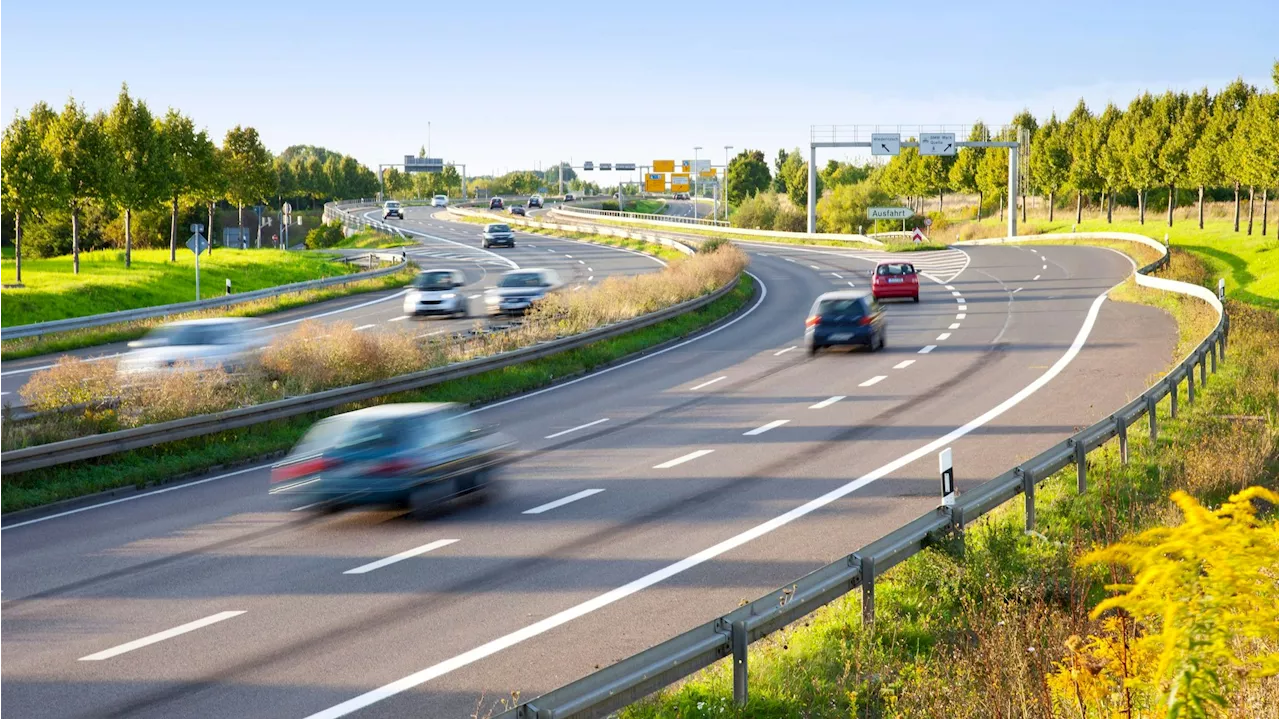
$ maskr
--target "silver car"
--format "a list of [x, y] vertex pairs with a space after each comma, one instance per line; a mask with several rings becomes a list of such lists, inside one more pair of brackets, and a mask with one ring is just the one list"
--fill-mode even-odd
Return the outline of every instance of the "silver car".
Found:
[[486, 290], [485, 295], [486, 312], [491, 315], [506, 314], [523, 314], [538, 300], [563, 286], [555, 270], [540, 268], [515, 270], [504, 273], [499, 280], [497, 287]]
[[491, 223], [486, 225], [482, 233], [482, 248], [488, 248], [494, 245], [504, 245], [510, 247], [514, 247], [515, 243], [514, 234], [509, 225], [502, 223]]
[[124, 375], [132, 375], [169, 370], [180, 365], [218, 366], [231, 371], [239, 370], [251, 356], [265, 345], [264, 322], [249, 318], [223, 317], [173, 322], [157, 328], [140, 340], [128, 343], [131, 350], [121, 358], [117, 370]]
[[449, 269], [430, 269], [418, 274], [405, 296], [403, 307], [404, 313], [409, 317], [436, 315], [468, 316], [467, 298], [457, 289], [465, 285], [465, 278], [461, 270]]

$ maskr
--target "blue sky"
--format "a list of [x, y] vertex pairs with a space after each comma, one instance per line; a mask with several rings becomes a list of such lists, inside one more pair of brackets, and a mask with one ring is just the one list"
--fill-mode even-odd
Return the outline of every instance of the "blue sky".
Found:
[[552, 164], [561, 159], [646, 163], [654, 158], [691, 158], [695, 144], [722, 163], [725, 145], [766, 151], [807, 144], [810, 124], [1001, 123], [1025, 106], [1039, 116], [1067, 112], [1080, 96], [1097, 110], [1108, 100], [1127, 102], [1138, 90], [1217, 88], [1239, 75], [1256, 84], [1269, 84], [1280, 16], [1275, 0], [1143, 3], [1116, 1], [944, 3], [830, 2], [566, 3], [278, 2], [69, 2], [54, 0], [7, 0], [0, 29], [0, 101], [7, 119], [42, 99], [59, 108], [71, 93], [91, 110], [109, 107], [123, 80], [159, 114], [172, 105], [220, 138], [234, 124], [253, 125], [276, 153], [295, 143], [317, 144], [354, 155], [368, 165], [395, 161], [426, 143], [430, 120], [433, 155], [468, 164], [469, 175]]

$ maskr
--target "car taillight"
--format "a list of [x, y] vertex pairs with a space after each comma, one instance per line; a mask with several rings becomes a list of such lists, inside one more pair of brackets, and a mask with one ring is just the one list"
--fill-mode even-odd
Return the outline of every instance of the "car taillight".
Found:
[[326, 458], [320, 457], [280, 466], [273, 468], [271, 482], [278, 482], [290, 480], [316, 473], [335, 466], [338, 462]]
[[916, 274], [912, 274], [907, 276], [908, 280], [913, 283], [917, 283], [918, 282], [918, 278]]
[[872, 322], [872, 316], [864, 316], [858, 319], [858, 325], [870, 325]]
[[806, 327], [811, 327], [815, 326], [820, 323], [822, 319], [820, 315], [815, 315], [807, 318], [806, 323]]
[[401, 459], [399, 460], [390, 460], [378, 463], [371, 470], [371, 474], [383, 474], [390, 475], [399, 474], [409, 469], [413, 466], [412, 461]]

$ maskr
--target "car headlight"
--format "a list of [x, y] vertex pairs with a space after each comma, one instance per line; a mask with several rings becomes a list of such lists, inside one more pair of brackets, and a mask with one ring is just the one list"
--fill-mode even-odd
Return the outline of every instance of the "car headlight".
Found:
[[496, 304], [500, 301], [501, 297], [495, 294], [490, 294], [485, 296], [485, 300], [486, 304]]
[[441, 299], [453, 299], [457, 297], [458, 296], [454, 293], [446, 293], [441, 295]]

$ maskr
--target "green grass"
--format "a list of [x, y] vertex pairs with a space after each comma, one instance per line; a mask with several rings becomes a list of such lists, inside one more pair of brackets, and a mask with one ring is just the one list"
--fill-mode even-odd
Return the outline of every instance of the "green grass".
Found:
[[[266, 458], [289, 449], [312, 424], [330, 411], [265, 423], [168, 444], [110, 455], [99, 459], [7, 476], [1, 480], [0, 511], [10, 512], [116, 488], [134, 486], [138, 488], [216, 469], [221, 466]], [[704, 308], [613, 338], [549, 357], [451, 381], [420, 390], [382, 398], [377, 402], [449, 401], [473, 405], [513, 396], [577, 376], [654, 346], [695, 332], [739, 310], [756, 292], [752, 281], [744, 275], [729, 293]], [[332, 412], [350, 411], [359, 405], [347, 405]]]
[[343, 239], [343, 241], [333, 246], [334, 248], [383, 249], [404, 247], [416, 244], [413, 240], [371, 230], [363, 230]]
[[[71, 256], [40, 259], [23, 259], [23, 288], [3, 289], [2, 298], [4, 309], [0, 322], [5, 327], [195, 300], [194, 255], [184, 248], [179, 251], [177, 261], [170, 263], [166, 249], [133, 250], [131, 269], [124, 269], [123, 252], [114, 250], [81, 253], [81, 273], [73, 275]], [[234, 292], [242, 292], [348, 273], [358, 269], [317, 254], [268, 250], [237, 250], [218, 248], [201, 258], [201, 292], [203, 299], [224, 294], [224, 279], [232, 279]], [[15, 262], [5, 259], [0, 267], [5, 285], [14, 281]]]
[[227, 316], [251, 317], [265, 315], [341, 297], [402, 287], [410, 282], [416, 274], [416, 269], [411, 265], [400, 271], [379, 277], [323, 288], [265, 298], [225, 308], [95, 327], [36, 337], [0, 341], [0, 360], [10, 360], [136, 339], [144, 335], [158, 325], [173, 321], [206, 317]]
[[[641, 252], [669, 261], [685, 257], [684, 253], [664, 245], [646, 241], [612, 236], [518, 225], [511, 225], [523, 232], [567, 239], [573, 239], [603, 245], [628, 249]], [[474, 224], [488, 224], [495, 220], [459, 215], [453, 215], [456, 220]]]
[[665, 200], [645, 199], [641, 199], [627, 202], [626, 207], [627, 211], [643, 214], [661, 214], [667, 204]]
[[[1066, 654], [1064, 643], [1069, 636], [1098, 631], [1086, 615], [1112, 577], [1072, 566], [1082, 552], [1145, 528], [1178, 521], [1167, 498], [1179, 488], [1212, 506], [1247, 485], [1277, 486], [1277, 328], [1275, 312], [1230, 300], [1233, 332], [1227, 359], [1190, 407], [1183, 401], [1177, 421], [1170, 418], [1167, 400], [1159, 406], [1160, 434], [1154, 443], [1146, 436], [1145, 421], [1130, 430], [1130, 463], [1122, 464], [1113, 443], [1089, 456], [1089, 491], [1075, 492], [1075, 467], [1069, 467], [1036, 487], [1037, 535], [1025, 534], [1022, 496], [969, 527], [964, 536], [915, 555], [880, 578], [876, 586], [876, 624], [862, 625], [860, 592], [845, 595], [805, 619], [753, 645], [749, 657], [751, 702], [741, 710], [732, 704], [732, 670], [724, 660], [686, 682], [623, 710], [623, 719], [719, 717], [906, 717], [1071, 716], [1051, 708], [1043, 679]], [[1272, 716], [1277, 710], [1275, 679], [1251, 679], [1236, 676], [1227, 695], [1233, 706], [1251, 708], [1225, 716]], [[1199, 301], [1162, 294], [1156, 304], [1172, 311], [1184, 329], [1176, 359], [1215, 322]], [[1177, 252], [1169, 274], [1196, 283], [1209, 271], [1196, 257]], [[1152, 299], [1131, 294], [1126, 299]]]

